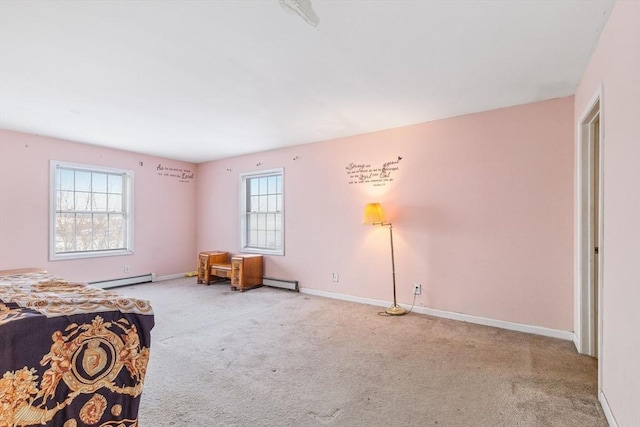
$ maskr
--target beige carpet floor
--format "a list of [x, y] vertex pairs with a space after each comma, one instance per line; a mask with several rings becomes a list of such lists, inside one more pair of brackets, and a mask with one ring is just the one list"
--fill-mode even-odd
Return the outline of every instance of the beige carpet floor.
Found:
[[398, 317], [379, 317], [380, 308], [264, 287], [242, 293], [230, 291], [228, 284], [197, 285], [195, 277], [119, 288], [123, 294], [152, 300], [157, 323], [152, 333], [151, 357], [140, 408], [140, 427], [187, 426], [604, 426], [608, 425], [596, 397], [597, 361], [576, 353], [572, 342], [415, 314]]

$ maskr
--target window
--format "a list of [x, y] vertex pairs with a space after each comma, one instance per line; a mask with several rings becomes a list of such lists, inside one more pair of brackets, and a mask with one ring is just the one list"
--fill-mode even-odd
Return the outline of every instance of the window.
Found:
[[129, 171], [100, 167], [51, 161], [50, 169], [51, 177], [50, 248], [50, 260], [129, 254], [133, 252], [133, 172]]
[[241, 251], [246, 252], [251, 252], [280, 255], [284, 255], [283, 184], [284, 173], [282, 168], [259, 172], [241, 174], [241, 205], [240, 209], [241, 215]]

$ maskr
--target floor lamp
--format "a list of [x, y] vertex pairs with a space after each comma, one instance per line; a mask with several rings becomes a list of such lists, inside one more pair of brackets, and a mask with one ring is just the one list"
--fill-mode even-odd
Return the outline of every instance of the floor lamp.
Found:
[[379, 203], [371, 203], [366, 205], [363, 218], [363, 223], [366, 224], [388, 226], [390, 233], [391, 254], [393, 285], [393, 305], [384, 311], [389, 315], [396, 316], [403, 315], [407, 313], [405, 309], [397, 304], [396, 295], [395, 267], [394, 256], [392, 224], [386, 221], [383, 209]]

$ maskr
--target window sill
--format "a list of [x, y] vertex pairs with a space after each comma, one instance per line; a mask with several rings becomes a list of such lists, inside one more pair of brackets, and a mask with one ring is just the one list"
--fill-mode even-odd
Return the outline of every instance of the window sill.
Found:
[[245, 248], [241, 248], [240, 252], [243, 253], [252, 253], [265, 255], [269, 255], [284, 256], [284, 249], [266, 249], [247, 247], [243, 247]]
[[132, 255], [134, 254], [133, 250], [124, 249], [122, 250], [94, 251], [95, 252], [80, 252], [66, 253], [56, 254], [50, 255], [49, 261], [57, 261], [78, 259], [103, 257]]

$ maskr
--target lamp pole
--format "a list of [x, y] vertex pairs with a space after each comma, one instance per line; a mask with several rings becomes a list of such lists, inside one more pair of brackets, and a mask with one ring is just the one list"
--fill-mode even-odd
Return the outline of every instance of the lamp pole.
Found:
[[397, 306], [396, 291], [395, 265], [394, 256], [393, 235], [392, 228], [392, 224], [390, 223], [387, 225], [389, 226], [390, 236], [391, 255], [392, 261], [392, 267], [393, 289], [393, 307]]
[[406, 314], [406, 310], [402, 307], [397, 305], [396, 290], [395, 265], [394, 255], [393, 238], [392, 225], [391, 223], [387, 223], [390, 233], [390, 242], [391, 250], [392, 268], [393, 290], [393, 306], [386, 309], [386, 313], [390, 315], [402, 315]]

